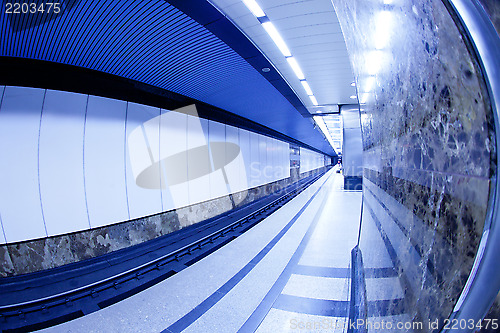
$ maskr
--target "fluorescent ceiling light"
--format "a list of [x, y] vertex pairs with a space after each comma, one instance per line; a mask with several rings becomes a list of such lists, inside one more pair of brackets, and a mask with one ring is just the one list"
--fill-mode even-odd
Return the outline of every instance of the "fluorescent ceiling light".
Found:
[[327, 139], [329, 143], [332, 147], [333, 148], [335, 144], [334, 143], [329, 132], [323, 119], [322, 116], [313, 116], [313, 118], [316, 123]]
[[291, 57], [291, 53], [284, 41], [272, 23], [272, 22], [269, 21], [267, 22], [262, 23], [262, 25], [274, 42], [280, 50], [285, 57]]
[[303, 83], [302, 84], [305, 90], [308, 95], [313, 95], [313, 93], [307, 81], [303, 80], [299, 82]]
[[313, 105], [318, 106], [318, 103], [315, 97], [316, 96], [309, 96], [310, 99], [313, 104]]
[[243, 2], [252, 13], [257, 17], [262, 17], [266, 16], [266, 15], [262, 9], [260, 7], [255, 0], [242, 0]]
[[351, 99], [355, 99], [358, 98], [354, 95], [351, 95], [350, 97]]
[[299, 79], [300, 80], [305, 80], [305, 77], [302, 71], [295, 58], [293, 57], [288, 57], [286, 58], [289, 64], [292, 68], [294, 72]]

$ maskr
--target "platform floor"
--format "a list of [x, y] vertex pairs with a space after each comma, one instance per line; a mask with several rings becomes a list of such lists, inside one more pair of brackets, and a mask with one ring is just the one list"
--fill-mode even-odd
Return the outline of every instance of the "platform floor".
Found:
[[[159, 284], [111, 306], [72, 321], [43, 330], [49, 332], [237, 332], [347, 332], [347, 318], [349, 314], [351, 249], [357, 244], [362, 195], [360, 191], [343, 191], [343, 176], [332, 169], [307, 189], [270, 216], [244, 234], [217, 251]], [[383, 298], [376, 283], [367, 283], [367, 293], [370, 297]]]

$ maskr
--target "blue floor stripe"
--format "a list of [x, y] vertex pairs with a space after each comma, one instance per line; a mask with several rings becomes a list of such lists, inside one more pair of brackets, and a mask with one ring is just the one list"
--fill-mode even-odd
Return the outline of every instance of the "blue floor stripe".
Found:
[[[298, 265], [293, 269], [293, 274], [309, 276], [332, 278], [350, 278], [350, 268], [342, 268], [324, 267], [318, 266]], [[392, 267], [386, 267], [384, 268], [364, 268], [365, 278], [379, 278], [398, 277], [398, 272]]]
[[349, 309], [349, 301], [339, 301], [319, 299], [310, 298], [294, 296], [285, 294], [281, 294], [273, 305], [273, 308], [291, 312], [322, 316], [335, 317], [347, 317]]
[[[343, 301], [319, 299], [295, 296], [284, 294], [280, 294], [271, 308], [297, 313], [321, 316], [338, 317], [347, 317], [348, 315], [350, 303], [349, 301]], [[404, 307], [404, 299], [400, 298], [401, 299], [368, 301], [367, 303], [368, 317], [379, 317], [405, 314]]]
[[326, 267], [314, 266], [302, 265], [298, 265], [293, 269], [293, 274], [321, 277], [332, 278], [349, 278], [350, 274], [350, 268], [338, 268]]
[[174, 333], [183, 331], [185, 329], [210, 309], [244, 278], [267, 254], [286, 233], [303, 213], [319, 192], [323, 185], [330, 177], [329, 175], [326, 179], [307, 202], [292, 219], [256, 256], [227, 282], [197, 306], [181, 318], [161, 332], [164, 333]]

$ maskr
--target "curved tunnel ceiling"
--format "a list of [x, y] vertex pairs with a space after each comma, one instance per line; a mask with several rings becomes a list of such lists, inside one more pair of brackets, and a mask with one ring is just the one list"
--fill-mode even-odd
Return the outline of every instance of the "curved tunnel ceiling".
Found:
[[[1, 35], [0, 56], [41, 60], [77, 66], [118, 76], [148, 84], [207, 103], [264, 125], [331, 155], [336, 154], [319, 131], [314, 128], [312, 122], [300, 114], [308, 112], [273, 67], [270, 73], [261, 73], [256, 69], [263, 64], [270, 64], [248, 40], [220, 13], [206, 1], [169, 1], [190, 14], [194, 19], [169, 3], [162, 0], [147, 2], [137, 0], [128, 2], [102, 1], [64, 1], [60, 14], [45, 15], [39, 14], [5, 15], [0, 16]], [[235, 43], [228, 46], [227, 41]]]

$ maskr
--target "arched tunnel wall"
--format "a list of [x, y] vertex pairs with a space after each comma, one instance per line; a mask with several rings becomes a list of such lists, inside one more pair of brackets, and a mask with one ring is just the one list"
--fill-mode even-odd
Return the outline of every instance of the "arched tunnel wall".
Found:
[[16, 275], [55, 267], [104, 254], [155, 238], [223, 213], [281, 189], [303, 177], [324, 169], [326, 159], [320, 153], [301, 147], [298, 163], [291, 170], [290, 147], [298, 147], [278, 139], [223, 123], [198, 117], [195, 105], [173, 111], [136, 103], [84, 94], [35, 88], [2, 86], [0, 90], [0, 182], [2, 186], [0, 193], [0, 276]]
[[394, 294], [394, 298], [402, 297], [400, 302], [389, 302], [385, 309], [374, 309], [375, 313], [394, 312], [395, 307], [403, 307], [414, 321], [425, 322], [439, 320], [439, 330], [452, 313], [465, 286], [477, 254], [491, 202], [497, 163], [494, 119], [488, 91], [481, 68], [471, 46], [453, 18], [454, 14], [440, 0], [416, 2], [401, 0], [379, 2], [338, 0], [333, 1], [341, 24], [355, 73], [359, 98], [363, 144], [363, 186], [364, 206], [359, 245], [363, 253], [364, 267], [395, 267], [405, 292], [403, 296]]

